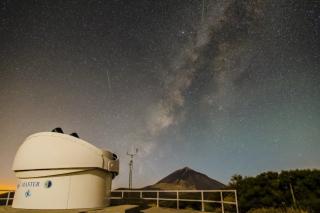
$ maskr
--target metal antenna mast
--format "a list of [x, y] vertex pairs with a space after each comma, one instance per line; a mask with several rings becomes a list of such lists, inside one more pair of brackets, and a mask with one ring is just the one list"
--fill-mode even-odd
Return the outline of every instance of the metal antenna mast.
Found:
[[132, 189], [132, 181], [133, 165], [133, 158], [138, 152], [138, 150], [137, 147], [134, 153], [131, 153], [127, 152], [127, 155], [130, 156], [129, 167], [129, 189]]

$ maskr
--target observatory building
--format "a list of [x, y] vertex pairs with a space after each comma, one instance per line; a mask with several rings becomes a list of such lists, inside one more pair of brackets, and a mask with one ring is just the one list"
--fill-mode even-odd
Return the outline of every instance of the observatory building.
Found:
[[119, 161], [116, 155], [108, 151], [100, 149], [81, 139], [74, 133], [70, 135], [64, 134], [60, 128], [56, 128], [51, 132], [43, 132], [34, 134], [28, 137], [19, 148], [16, 154], [13, 165], [13, 169], [18, 180], [17, 187], [14, 198], [12, 208], [35, 209], [64, 209], [87, 208], [97, 208], [109, 206], [112, 180], [119, 173]]

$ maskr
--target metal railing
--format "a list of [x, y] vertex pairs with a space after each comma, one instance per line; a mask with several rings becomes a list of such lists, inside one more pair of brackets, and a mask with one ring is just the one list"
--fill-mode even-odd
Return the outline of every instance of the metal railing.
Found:
[[4, 197], [0, 197], [0, 201], [3, 201], [4, 199], [5, 203], [4, 205], [7, 206], [9, 205], [11, 199], [12, 201], [13, 199], [14, 198], [10, 196], [13, 195], [14, 191], [6, 190], [0, 190], [0, 196], [3, 194], [8, 194]]
[[[112, 195], [111, 199], [133, 199], [152, 200], [156, 201], [156, 206], [159, 207], [159, 201], [175, 201], [177, 205], [176, 206], [177, 209], [180, 209], [180, 202], [201, 202], [201, 211], [205, 211], [205, 203], [216, 203], [220, 204], [222, 213], [225, 213], [225, 205], [234, 205], [236, 213], [239, 213], [238, 207], [237, 194], [236, 190], [115, 190], [111, 192], [113, 194], [117, 193], [122, 195], [117, 197]], [[193, 194], [200, 193], [201, 199], [180, 198], [183, 193]], [[216, 200], [208, 198], [205, 198], [205, 194], [217, 194], [218, 192], [220, 199]], [[224, 199], [224, 194], [232, 192], [234, 201], [228, 201]], [[161, 197], [159, 193], [174, 193], [176, 198]], [[148, 193], [148, 194], [152, 193], [156, 195], [152, 197], [147, 197], [143, 195]], [[125, 196], [133, 193], [138, 194], [138, 197], [130, 196]]]
[[[110, 198], [116, 200], [123, 199], [133, 199], [152, 200], [156, 201], [157, 208], [160, 206], [160, 201], [175, 201], [177, 205], [176, 206], [177, 209], [180, 209], [180, 202], [201, 202], [201, 211], [205, 211], [205, 203], [216, 203], [220, 204], [222, 213], [225, 213], [225, 205], [234, 205], [235, 207], [236, 213], [239, 213], [238, 206], [237, 194], [236, 190], [115, 190], [111, 193], [113, 194], [117, 193], [121, 195], [120, 197], [113, 196]], [[11, 200], [14, 198], [10, 196], [16, 191], [0, 190], [0, 196], [7, 193], [6, 197], [0, 197], [0, 201], [5, 200], [5, 206], [9, 205]], [[182, 198], [181, 194], [182, 195], [187, 193], [192, 194], [200, 193], [202, 199], [196, 199]], [[220, 199], [216, 200], [208, 198], [205, 198], [205, 194], [217, 194], [218, 192]], [[224, 199], [224, 194], [232, 192], [234, 201], [228, 201]], [[161, 197], [160, 194], [167, 193], [175, 194], [175, 198]], [[126, 196], [133, 193], [139, 194], [139, 197], [134, 197]], [[150, 193], [157, 195], [153, 197], [147, 197], [143, 195], [150, 194]]]

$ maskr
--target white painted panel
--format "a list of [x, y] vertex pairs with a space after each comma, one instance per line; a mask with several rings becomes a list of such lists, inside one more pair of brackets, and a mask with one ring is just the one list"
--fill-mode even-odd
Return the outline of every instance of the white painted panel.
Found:
[[54, 177], [39, 178], [23, 179], [19, 179], [13, 202], [13, 208], [36, 209], [66, 209], [67, 207], [69, 187], [70, 180], [70, 176], [58, 176]]
[[[73, 175], [71, 178], [70, 187], [70, 192], [68, 204], [68, 208], [72, 209], [73, 208], [89, 208], [104, 207], [108, 204], [106, 197], [106, 188], [110, 192], [111, 188], [111, 174], [106, 172], [102, 170], [91, 170], [93, 171], [82, 172], [77, 175]], [[109, 199], [110, 193], [109, 193], [108, 199]]]
[[71, 209], [94, 208], [105, 207], [110, 204], [110, 199], [112, 175], [104, 170], [98, 169], [88, 170], [65, 175], [42, 178], [19, 179], [16, 192], [13, 203], [13, 208], [34, 209]]

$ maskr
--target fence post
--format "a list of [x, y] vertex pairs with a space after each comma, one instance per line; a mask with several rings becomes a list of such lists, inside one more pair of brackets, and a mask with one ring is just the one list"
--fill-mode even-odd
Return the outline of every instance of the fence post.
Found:
[[179, 211], [179, 193], [178, 189], [176, 193], [177, 204], [177, 208]]
[[9, 190], [6, 202], [6, 206], [10, 205], [9, 204], [10, 194], [11, 192]]
[[159, 207], [159, 191], [157, 191], [157, 207]]
[[142, 199], [142, 191], [140, 191], [140, 199]]
[[224, 204], [223, 195], [223, 191], [220, 191], [221, 203], [221, 209], [222, 213], [224, 213]]
[[236, 207], [236, 213], [239, 213], [238, 205], [237, 192], [238, 191], [234, 190], [235, 195]]
[[204, 202], [204, 193], [205, 192], [201, 191], [201, 207], [202, 205], [201, 211], [204, 212], [205, 211]]
[[122, 200], [124, 197], [124, 193], [125, 192], [121, 191], [121, 196]]

